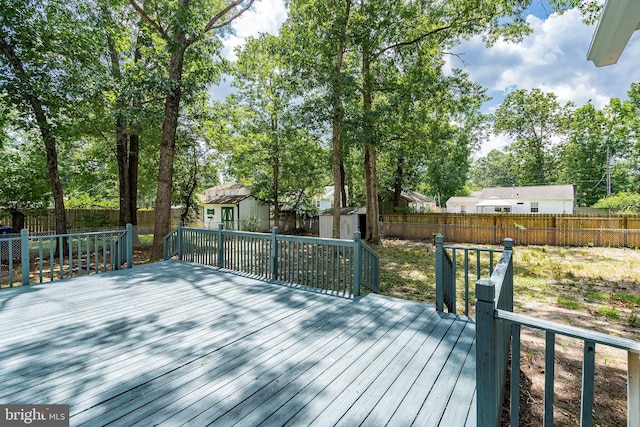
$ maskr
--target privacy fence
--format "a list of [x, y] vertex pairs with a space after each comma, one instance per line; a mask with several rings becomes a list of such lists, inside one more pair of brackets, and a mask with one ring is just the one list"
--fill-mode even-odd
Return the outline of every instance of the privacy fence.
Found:
[[[119, 221], [119, 210], [115, 209], [66, 209], [67, 228], [71, 230], [92, 229], [101, 229], [105, 227], [117, 226]], [[25, 228], [30, 230], [33, 234], [55, 230], [55, 214], [53, 208], [42, 211], [25, 212]], [[146, 233], [152, 231], [155, 219], [155, 210], [142, 209], [137, 211], [138, 229]], [[173, 209], [171, 213], [171, 229], [176, 228], [180, 220], [180, 209]], [[11, 226], [11, 218], [8, 214], [0, 218], [0, 225]], [[19, 234], [21, 230], [14, 230], [14, 234]]]
[[434, 235], [443, 235], [445, 242], [459, 242], [479, 244], [501, 244], [505, 238], [511, 238], [516, 245], [590, 246], [607, 247], [640, 247], [640, 215], [621, 215], [603, 216], [589, 215], [505, 214], [466, 214], [437, 213], [433, 214], [391, 214], [383, 215], [383, 233], [385, 237], [394, 237], [410, 239], [433, 239]]

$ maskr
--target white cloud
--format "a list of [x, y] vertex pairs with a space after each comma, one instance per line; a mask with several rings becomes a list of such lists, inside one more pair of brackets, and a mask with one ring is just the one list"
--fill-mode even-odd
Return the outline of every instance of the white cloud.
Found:
[[283, 0], [262, 0], [255, 3], [253, 9], [246, 12], [232, 23], [235, 34], [230, 36], [225, 40], [222, 54], [226, 59], [234, 60], [236, 57], [234, 50], [235, 48], [244, 44], [246, 38], [258, 35], [262, 33], [277, 34], [281, 25], [287, 17], [287, 10], [284, 4]]
[[[485, 106], [486, 112], [492, 112], [501, 101], [505, 94], [515, 89], [527, 89], [538, 88], [545, 92], [554, 92], [560, 103], [572, 102], [579, 106], [591, 100], [597, 108], [603, 107], [614, 96], [625, 100], [631, 83], [640, 81], [640, 70], [636, 62], [640, 54], [640, 35], [634, 34], [617, 65], [599, 68], [586, 59], [587, 53], [595, 27], [585, 26], [577, 10], [571, 10], [562, 15], [553, 14], [543, 20], [532, 15], [527, 20], [534, 30], [533, 34], [526, 38], [519, 44], [500, 42], [487, 49], [479, 38], [464, 42], [456, 48], [455, 53], [461, 54], [464, 62], [449, 58], [450, 65], [461, 68], [469, 74], [471, 79], [486, 87], [494, 100]], [[484, 155], [493, 148], [500, 148], [499, 144], [509, 142], [500, 137], [493, 137], [481, 150], [480, 155]]]

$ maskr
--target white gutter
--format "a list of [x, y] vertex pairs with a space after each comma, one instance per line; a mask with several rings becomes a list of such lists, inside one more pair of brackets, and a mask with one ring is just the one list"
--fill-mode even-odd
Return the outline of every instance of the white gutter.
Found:
[[640, 0], [607, 0], [604, 6], [603, 11], [595, 32], [587, 55], [587, 59], [593, 61], [597, 67], [615, 64], [621, 55], [634, 32], [640, 28]]

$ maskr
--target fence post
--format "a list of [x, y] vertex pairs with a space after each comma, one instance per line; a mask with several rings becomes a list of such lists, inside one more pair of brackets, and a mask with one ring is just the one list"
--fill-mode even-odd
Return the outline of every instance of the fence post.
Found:
[[24, 286], [29, 285], [30, 281], [29, 275], [30, 271], [29, 266], [30, 266], [29, 251], [29, 230], [25, 228], [21, 230], [21, 255], [22, 277], [22, 285]]
[[217, 264], [219, 268], [224, 268], [225, 264], [224, 260], [225, 238], [223, 233], [224, 229], [224, 224], [218, 224], [218, 239]]
[[132, 266], [133, 243], [132, 230], [132, 225], [133, 224], [129, 223], [126, 226], [126, 258], [127, 268], [131, 268]]
[[278, 248], [277, 243], [278, 227], [273, 227], [272, 230], [271, 246], [270, 269], [273, 280], [278, 280], [279, 275], [278, 274]]
[[361, 258], [362, 254], [361, 241], [361, 234], [359, 230], [354, 233], [354, 262], [353, 266], [354, 270], [353, 275], [353, 290], [354, 296], [360, 296], [361, 272]]
[[435, 235], [436, 249], [436, 311], [443, 312], [444, 294], [444, 270], [443, 266], [444, 260], [443, 235]]
[[184, 222], [180, 221], [178, 227], [176, 235], [176, 242], [178, 250], [178, 259], [179, 261], [183, 261], [183, 257], [182, 236], [182, 231], [183, 223]]
[[489, 279], [481, 279], [476, 284], [476, 367], [477, 427], [497, 427], [500, 419], [498, 415], [501, 404], [501, 391], [497, 385], [501, 383], [496, 377], [497, 373], [496, 366], [496, 324], [494, 319], [495, 295], [495, 284]]

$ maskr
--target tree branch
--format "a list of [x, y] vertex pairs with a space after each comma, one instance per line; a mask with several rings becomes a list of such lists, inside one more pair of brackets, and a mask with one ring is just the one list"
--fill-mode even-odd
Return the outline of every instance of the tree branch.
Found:
[[229, 24], [252, 6], [254, 0], [248, 0], [247, 4], [234, 14], [228, 19], [218, 24], [215, 23], [226, 15], [230, 11], [241, 4], [245, 0], [234, 0], [228, 5], [217, 13], [207, 24], [204, 29], [204, 32], [210, 31], [212, 29], [216, 29], [221, 28]]
[[166, 40], [169, 40], [169, 36], [165, 31], [158, 23], [148, 16], [142, 7], [134, 0], [129, 0], [131, 4], [134, 8], [141, 16], [146, 22], [159, 32], [162, 37]]

